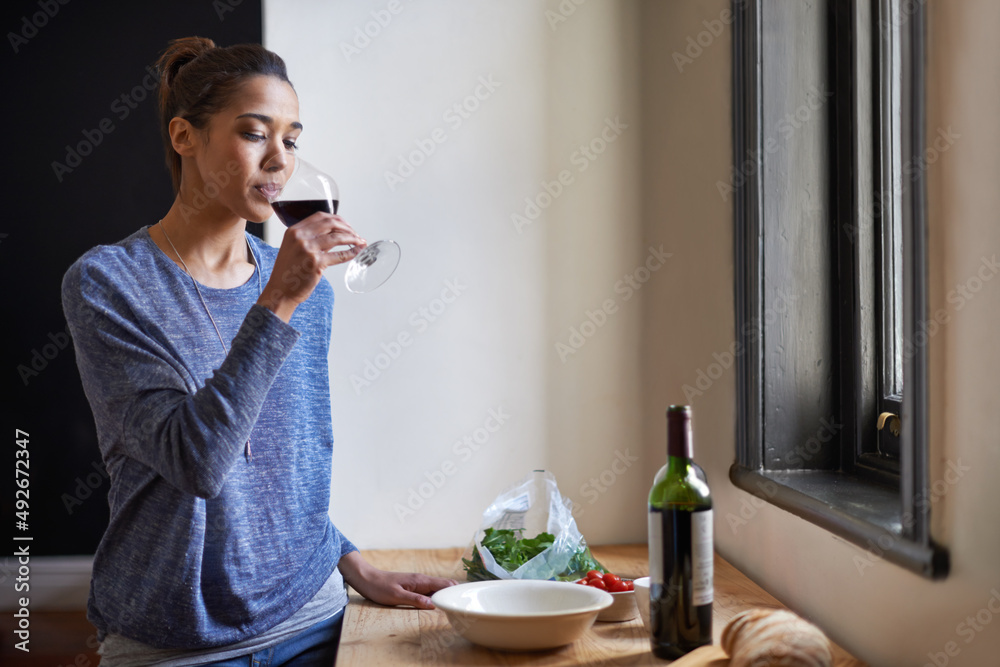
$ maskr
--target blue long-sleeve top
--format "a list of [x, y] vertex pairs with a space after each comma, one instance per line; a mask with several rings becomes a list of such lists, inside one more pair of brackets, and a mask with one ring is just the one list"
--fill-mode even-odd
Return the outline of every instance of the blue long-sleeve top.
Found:
[[[94, 248], [75, 261], [63, 278], [62, 297], [83, 385], [95, 419], [99, 447], [110, 478], [110, 520], [94, 558], [88, 613], [101, 642], [109, 631], [160, 648], [197, 648], [230, 644], [255, 636], [292, 615], [320, 589], [342, 556], [356, 549], [334, 526], [329, 516], [333, 440], [327, 359], [334, 297], [330, 284], [323, 279], [287, 324], [255, 302], [273, 267], [278, 250], [247, 234], [259, 267], [245, 284], [232, 289], [199, 288], [229, 350], [227, 355], [191, 278], [159, 249], [144, 228], [116, 244]], [[252, 456], [244, 456], [248, 438]]]

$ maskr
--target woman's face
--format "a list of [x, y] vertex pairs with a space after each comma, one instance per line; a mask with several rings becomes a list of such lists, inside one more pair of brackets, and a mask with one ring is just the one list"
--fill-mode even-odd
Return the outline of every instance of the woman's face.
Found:
[[[274, 213], [267, 199], [268, 190], [282, 185], [290, 172], [295, 143], [302, 129], [298, 115], [298, 98], [290, 85], [274, 76], [261, 75], [248, 78], [233, 97], [228, 108], [214, 115], [201, 135], [201, 143], [195, 161], [199, 177], [194, 185], [196, 191], [189, 199], [197, 208], [220, 206], [245, 219], [258, 222], [268, 219]], [[199, 199], [197, 189], [203, 190]]]

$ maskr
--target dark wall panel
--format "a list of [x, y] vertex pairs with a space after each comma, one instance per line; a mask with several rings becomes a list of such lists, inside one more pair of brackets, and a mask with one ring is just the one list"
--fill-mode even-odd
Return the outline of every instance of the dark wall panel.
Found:
[[[152, 64], [170, 39], [192, 35], [207, 36], [221, 45], [262, 41], [262, 3], [248, 0], [117, 2], [39, 0], [6, 4], [0, 24], [6, 36], [2, 49], [5, 98], [3, 105], [5, 210], [0, 225], [0, 282], [2, 286], [4, 398], [1, 402], [7, 467], [1, 500], [4, 534], [32, 536], [32, 555], [85, 554], [94, 552], [107, 520], [107, 482], [96, 441], [92, 415], [83, 393], [60, 302], [60, 280], [70, 264], [93, 245], [115, 242], [142, 226], [155, 223], [169, 208], [173, 197], [158, 135]], [[17, 528], [14, 503], [15, 428], [28, 432], [30, 503], [27, 531]]]

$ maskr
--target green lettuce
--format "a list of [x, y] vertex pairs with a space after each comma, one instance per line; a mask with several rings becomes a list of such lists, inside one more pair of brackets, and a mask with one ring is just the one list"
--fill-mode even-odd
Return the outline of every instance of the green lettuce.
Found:
[[[523, 529], [516, 530], [487, 528], [481, 544], [492, 554], [498, 565], [508, 572], [513, 572], [533, 558], [555, 544], [555, 536], [544, 531], [533, 538], [522, 538]], [[557, 581], [570, 581], [581, 578], [591, 569], [606, 572], [605, 568], [593, 557], [585, 543], [581, 543], [580, 547], [573, 554], [566, 569], [554, 577]], [[468, 581], [474, 581], [498, 579], [495, 575], [487, 571], [480, 556], [478, 549], [473, 548], [472, 559], [462, 559]]]

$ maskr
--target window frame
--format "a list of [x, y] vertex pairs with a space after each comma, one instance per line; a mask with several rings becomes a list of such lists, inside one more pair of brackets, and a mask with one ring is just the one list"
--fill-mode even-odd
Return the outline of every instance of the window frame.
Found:
[[[764, 49], [762, 11], [765, 0], [733, 0], [733, 162], [739, 171], [734, 194], [735, 298], [737, 349], [737, 456], [729, 474], [734, 485], [808, 520], [886, 560], [930, 578], [945, 578], [949, 568], [948, 552], [930, 538], [927, 399], [927, 338], [914, 337], [918, 324], [927, 318], [926, 223], [926, 192], [923, 169], [912, 170], [893, 192], [902, 214], [904, 390], [897, 412], [902, 418], [897, 462], [872, 460], [879, 436], [872, 429], [879, 410], [894, 406], [883, 393], [880, 354], [865, 362], [862, 336], [882, 336], [882, 319], [860, 308], [864, 298], [871, 298], [874, 309], [882, 306], [874, 274], [881, 269], [875, 254], [863, 256], [858, 232], [872, 234], [879, 217], [871, 215], [884, 176], [877, 161], [883, 150], [880, 131], [866, 137], [856, 120], [859, 113], [871, 113], [872, 127], [879, 128], [882, 77], [873, 76], [871, 88], [859, 88], [859, 71], [877, 69], [880, 34], [876, 20], [883, 8], [882, 0], [829, 1], [826, 19], [828, 84], [833, 90], [828, 126], [828, 160], [830, 248], [833, 255], [828, 283], [834, 301], [827, 324], [833, 329], [833, 347], [840, 359], [834, 370], [837, 413], [843, 428], [825, 446], [824, 464], [800, 470], [782, 470], [765, 465], [772, 443], [765, 431], [765, 384], [775, 373], [765, 366], [764, 340], [768, 333], [763, 303], [774, 295], [774, 274], [782, 269], [771, 265], [765, 282], [765, 240], [775, 224], [764, 217], [765, 198], [777, 196], [763, 190], [765, 148], [762, 92]], [[907, 166], [924, 154], [925, 18], [922, 4], [907, 6], [908, 14], [900, 18], [900, 161]], [[873, 26], [871, 39], [858, 41], [858, 17]], [[767, 414], [769, 434], [774, 432], [774, 416]], [[880, 247], [873, 238], [867, 248]], [[863, 215], [875, 219], [866, 226]]]
[[[871, 11], [878, 16], [873, 22], [871, 39], [873, 84], [872, 91], [873, 144], [876, 148], [872, 154], [874, 199], [873, 214], [875, 235], [874, 260], [876, 331], [875, 388], [878, 414], [900, 415], [902, 411], [902, 378], [895, 377], [903, 371], [894, 359], [904, 353], [902, 319], [896, 317], [902, 305], [894, 289], [902, 283], [902, 263], [894, 251], [897, 242], [901, 243], [903, 222], [901, 180], [897, 183], [895, 179], [902, 174], [902, 129], [897, 119], [902, 119], [902, 43], [900, 27], [902, 17], [898, 0], [871, 0]], [[901, 451], [900, 434], [893, 431], [891, 420], [877, 434], [873, 449], [863, 450], [858, 454], [861, 464], [899, 476]]]

